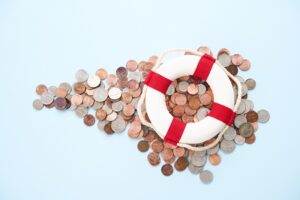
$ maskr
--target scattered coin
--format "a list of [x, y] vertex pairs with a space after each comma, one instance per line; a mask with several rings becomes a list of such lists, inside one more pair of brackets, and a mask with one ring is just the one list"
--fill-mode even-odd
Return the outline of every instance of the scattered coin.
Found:
[[209, 170], [205, 170], [201, 172], [200, 173], [200, 179], [204, 184], [208, 184], [212, 182], [213, 180], [213, 175]]
[[39, 99], [35, 99], [37, 100], [34, 100], [32, 104], [33, 108], [37, 110], [41, 110], [43, 107], [44, 106], [41, 100]]
[[147, 158], [149, 162], [152, 166], [155, 166], [159, 164], [160, 162], [160, 158], [158, 154], [159, 153], [153, 152], [152, 152], [148, 154]]
[[144, 140], [141, 140], [138, 144], [138, 146], [137, 147], [140, 152], [144, 152], [148, 151], [149, 147], [149, 142]]
[[245, 143], [245, 137], [244, 137], [240, 135], [236, 135], [236, 137], [234, 139], [235, 143], [239, 145], [241, 145]]
[[44, 92], [41, 96], [41, 101], [44, 105], [48, 105], [52, 103], [54, 99], [53, 95], [48, 92]]
[[47, 86], [43, 84], [39, 84], [36, 88], [36, 92], [40, 97], [43, 93], [48, 92], [48, 90]]
[[172, 165], [168, 164], [164, 164], [161, 169], [162, 174], [166, 176], [168, 176], [172, 175], [173, 171], [173, 169]]
[[257, 112], [258, 116], [258, 122], [263, 123], [265, 123], [269, 121], [270, 117], [270, 115], [268, 111], [264, 109], [260, 110]]
[[234, 151], [235, 147], [235, 143], [231, 140], [222, 140], [220, 144], [220, 147], [222, 151], [226, 153], [230, 153]]
[[253, 125], [252, 127], [251, 123], [247, 122], [248, 123], [244, 123], [239, 127], [239, 131], [240, 135], [246, 138], [252, 135], [254, 132]]
[[189, 162], [186, 157], [179, 157], [176, 161], [174, 166], [177, 171], [183, 171], [188, 167], [189, 163]]
[[83, 82], [87, 81], [87, 80], [89, 76], [87, 72], [83, 69], [81, 69], [77, 71], [75, 76], [78, 82]]
[[95, 117], [94, 116], [90, 114], [86, 114], [83, 119], [84, 120], [84, 124], [87, 126], [93, 126], [95, 122]]
[[57, 97], [54, 101], [54, 105], [56, 109], [61, 110], [62, 110], [66, 109], [67, 105], [67, 101], [66, 99], [61, 97]]
[[213, 165], [219, 165], [221, 161], [221, 157], [217, 154], [212, 154], [214, 155], [210, 155], [209, 158], [209, 162]]

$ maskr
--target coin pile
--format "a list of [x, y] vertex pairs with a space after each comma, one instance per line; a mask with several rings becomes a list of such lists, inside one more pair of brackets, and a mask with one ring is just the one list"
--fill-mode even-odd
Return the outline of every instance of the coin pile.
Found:
[[[157, 134], [154, 130], [142, 124], [136, 112], [137, 104], [143, 88], [143, 82], [149, 72], [155, 64], [157, 60], [157, 56], [152, 56], [146, 61], [141, 61], [129, 60], [124, 67], [118, 67], [115, 74], [109, 74], [104, 68], [100, 68], [93, 74], [89, 74], [83, 69], [78, 70], [75, 75], [76, 81], [73, 85], [64, 82], [57, 86], [46, 86], [42, 83], [36, 87], [36, 92], [40, 97], [33, 101], [33, 106], [36, 110], [40, 110], [44, 107], [49, 108], [55, 107], [58, 110], [65, 110], [69, 109], [74, 110], [76, 115], [81, 118], [86, 126], [92, 126], [97, 122], [98, 129], [109, 135], [124, 132], [128, 124], [128, 137], [138, 139], [137, 148], [140, 152], [148, 152], [147, 159], [150, 165], [155, 166], [161, 165], [161, 173], [166, 176], [171, 176], [175, 169], [178, 173], [187, 169], [193, 174], [198, 174], [201, 181], [206, 184], [210, 183], [213, 179], [213, 175], [211, 171], [204, 169], [206, 162], [217, 165], [221, 162], [220, 150], [225, 153], [230, 153], [234, 151], [237, 145], [248, 144], [253, 144], [256, 139], [255, 133], [258, 128], [258, 122], [265, 123], [269, 120], [270, 116], [267, 110], [263, 109], [254, 112], [254, 102], [248, 99], [248, 91], [253, 90], [256, 86], [255, 80], [251, 78], [244, 80], [241, 76], [237, 75], [239, 70], [246, 71], [250, 69], [250, 61], [237, 54], [231, 55], [228, 49], [224, 48], [218, 51], [217, 59], [230, 73], [238, 78], [242, 85], [242, 100], [232, 127], [227, 130], [218, 144], [208, 150], [195, 152], [182, 147], [178, 147], [164, 142]], [[193, 123], [201, 120], [206, 117], [209, 112], [214, 101], [213, 93], [206, 81], [190, 76], [185, 76], [173, 81], [169, 87], [166, 94], [166, 104], [169, 111], [173, 116], [187, 123]], [[198, 51], [212, 55], [212, 51], [207, 47], [199, 47]], [[203, 143], [194, 146], [206, 146], [213, 142], [216, 138], [212, 139]], [[235, 94], [237, 96], [237, 86], [232, 82]], [[143, 114], [150, 123], [150, 121], [144, 108]], [[191, 54], [189, 51], [185, 54]]]

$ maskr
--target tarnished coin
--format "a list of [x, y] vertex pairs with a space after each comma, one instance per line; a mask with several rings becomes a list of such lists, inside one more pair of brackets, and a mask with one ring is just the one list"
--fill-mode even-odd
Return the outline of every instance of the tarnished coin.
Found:
[[203, 167], [199, 167], [194, 165], [190, 162], [188, 167], [189, 171], [193, 174], [198, 174], [203, 171]]
[[252, 125], [250, 124], [252, 123], [246, 122], [248, 123], [243, 123], [239, 128], [239, 132], [241, 136], [245, 137], [245, 138], [250, 136], [254, 133], [254, 129]]
[[112, 135], [114, 132], [111, 127], [111, 123], [106, 123], [104, 126], [104, 132], [109, 135]]
[[101, 81], [99, 76], [95, 75], [90, 75], [88, 78], [87, 83], [90, 87], [94, 88], [100, 85]]
[[118, 116], [113, 122], [112, 120], [111, 126], [112, 130], [117, 133], [120, 133], [124, 131], [126, 127], [126, 123], [125, 121], [122, 117]]
[[126, 68], [122, 66], [120, 68], [119, 66], [116, 70], [116, 75], [119, 79], [123, 79], [127, 77], [128, 72]]
[[258, 122], [263, 123], [265, 123], [269, 121], [270, 117], [270, 115], [268, 111], [264, 109], [262, 109], [257, 112], [258, 116]]
[[210, 170], [205, 170], [201, 172], [200, 173], [200, 179], [204, 184], [208, 184], [212, 182], [213, 180], [213, 176], [212, 172], [208, 171]]
[[32, 104], [33, 108], [37, 110], [41, 110], [43, 107], [44, 106], [41, 100], [39, 99], [35, 99], [37, 100], [34, 100]]
[[248, 89], [249, 90], [253, 90], [256, 86], [256, 81], [253, 79], [250, 78], [245, 81], [245, 82]]
[[234, 137], [235, 139], [237, 132], [236, 134], [236, 130], [232, 127], [229, 127], [226, 131], [223, 136], [224, 136], [224, 139], [229, 140], [234, 140]]
[[161, 167], [161, 171], [163, 175], [168, 176], [172, 175], [173, 171], [174, 171], [172, 165], [170, 164], [165, 164]]
[[231, 63], [231, 57], [230, 55], [226, 53], [223, 53], [219, 55], [218, 58], [217, 58], [221, 65], [222, 64], [224, 67], [228, 67]]
[[160, 158], [158, 154], [159, 153], [153, 152], [152, 152], [148, 154], [147, 158], [149, 163], [153, 166], [155, 166], [159, 164], [160, 162]]
[[108, 95], [110, 99], [115, 100], [116, 100], [120, 98], [122, 94], [122, 92], [119, 88], [115, 87], [111, 87], [108, 92]]
[[236, 135], [234, 139], [234, 142], [239, 145], [241, 145], [245, 143], [245, 137], [244, 137], [240, 135]]
[[96, 89], [95, 90], [93, 96], [94, 99], [99, 102], [102, 102], [106, 100], [108, 96], [108, 93], [106, 89], [104, 88], [98, 88]]
[[234, 151], [235, 147], [235, 143], [231, 140], [222, 140], [220, 144], [220, 147], [222, 151], [226, 153], [230, 153]]
[[176, 161], [174, 165], [175, 169], [178, 171], [184, 171], [187, 167], [189, 164], [189, 162], [186, 157], [179, 157]]
[[85, 125], [88, 126], [93, 126], [95, 122], [95, 117], [94, 116], [90, 114], [86, 114], [83, 119]]
[[250, 112], [246, 113], [246, 117], [248, 122], [252, 123], [257, 122], [258, 118], [258, 114], [254, 111], [248, 111]]
[[44, 92], [41, 96], [41, 101], [44, 105], [48, 105], [52, 103], [54, 99], [53, 95], [48, 92]]
[[137, 147], [140, 152], [147, 152], [149, 148], [149, 142], [144, 140], [140, 140], [142, 141], [139, 141]]
[[67, 101], [66, 99], [61, 97], [57, 97], [54, 101], [54, 105], [56, 109], [61, 110], [62, 110], [66, 109], [67, 105]]
[[255, 142], [256, 138], [255, 134], [252, 134], [252, 135], [246, 138], [245, 139], [245, 143], [249, 144], [253, 144]]
[[87, 72], [83, 69], [81, 69], [77, 71], [75, 75], [76, 80], [79, 82], [83, 82], [87, 81], [89, 76]]
[[43, 93], [48, 92], [48, 90], [47, 86], [43, 84], [39, 84], [36, 88], [36, 92], [40, 97]]
[[151, 147], [153, 151], [158, 153], [163, 151], [164, 146], [162, 141], [161, 141], [157, 139], [155, 140], [151, 143]]

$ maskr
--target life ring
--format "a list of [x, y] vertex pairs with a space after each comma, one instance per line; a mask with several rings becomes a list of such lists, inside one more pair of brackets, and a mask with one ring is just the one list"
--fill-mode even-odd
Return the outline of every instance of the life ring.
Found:
[[[198, 144], [206, 141], [214, 137], [226, 129], [232, 124], [236, 114], [235, 112], [240, 100], [241, 96], [239, 93], [236, 105], [233, 87], [228, 76], [234, 79], [220, 63], [210, 55], [194, 52], [199, 55], [183, 55], [162, 64], [158, 63], [156, 65], [149, 73], [144, 81], [143, 98], [145, 97], [145, 105], [148, 116], [151, 122], [151, 126], [163, 140], [174, 145], [185, 146], [192, 144]], [[165, 101], [165, 94], [172, 81], [180, 77], [189, 75], [192, 75], [206, 81], [210, 86], [214, 95], [214, 102], [211, 110], [205, 118], [198, 122], [192, 123], [185, 123], [174, 117], [169, 113]], [[141, 112], [139, 108], [140, 103], [139, 101], [138, 110], [138, 114], [141, 115]], [[238, 91], [240, 92], [240, 85], [238, 81], [234, 80], [238, 82]], [[148, 123], [142, 120], [143, 124], [147, 125]], [[178, 145], [180, 144], [188, 144], [186, 145]], [[139, 100], [143, 101], [144, 99]]]

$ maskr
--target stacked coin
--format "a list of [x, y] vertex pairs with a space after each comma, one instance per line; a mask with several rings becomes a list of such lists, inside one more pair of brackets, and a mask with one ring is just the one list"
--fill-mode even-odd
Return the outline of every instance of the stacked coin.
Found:
[[[218, 144], [206, 151], [196, 152], [181, 147], [177, 147], [164, 142], [153, 129], [147, 127], [142, 124], [136, 112], [137, 104], [143, 88], [143, 81], [146, 77], [148, 73], [156, 63], [158, 56], [152, 56], [146, 61], [142, 61], [138, 62], [132, 59], [127, 62], [125, 66], [118, 67], [115, 74], [109, 74], [104, 68], [100, 68], [93, 74], [89, 74], [83, 69], [78, 70], [75, 75], [76, 81], [72, 86], [65, 82], [61, 83], [58, 87], [52, 86], [48, 87], [43, 84], [37, 86], [36, 93], [41, 97], [33, 101], [33, 107], [37, 110], [41, 110], [43, 107], [50, 108], [54, 107], [59, 110], [63, 110], [70, 109], [74, 110], [77, 116], [83, 119], [83, 123], [87, 126], [93, 126], [98, 120], [97, 125], [99, 129], [109, 135], [115, 133], [120, 133], [124, 131], [129, 124], [128, 133], [129, 138], [140, 138], [137, 147], [140, 152], [145, 152], [150, 151], [147, 156], [148, 163], [153, 166], [161, 165], [161, 171], [163, 175], [170, 176], [175, 170], [179, 172], [183, 171], [188, 168], [192, 174], [199, 174], [200, 180], [205, 184], [210, 183], [213, 179], [213, 174], [208, 170], [203, 170], [207, 161], [213, 165], [218, 165], [221, 161], [220, 150], [225, 153], [232, 153], [235, 149], [236, 145], [251, 144], [255, 142], [255, 133], [258, 127], [258, 122], [265, 123], [269, 120], [270, 116], [267, 110], [254, 111], [254, 105], [252, 101], [247, 99], [249, 90], [253, 90], [256, 85], [255, 79], [250, 78], [246, 80], [237, 75], [239, 70], [246, 71], [250, 69], [250, 61], [237, 54], [231, 55], [228, 49], [223, 48], [218, 52], [217, 59], [229, 72], [238, 78], [242, 86], [242, 100], [232, 127], [227, 130]], [[207, 82], [191, 76], [185, 76], [173, 81], [166, 93], [166, 104], [169, 111], [172, 115], [186, 123], [193, 123], [201, 120], [206, 117], [209, 112], [214, 101], [213, 92]], [[198, 51], [212, 55], [212, 51], [207, 47], [199, 47]], [[196, 146], [206, 146], [213, 142], [215, 138], [212, 139]], [[149, 122], [145, 107], [142, 113]], [[237, 96], [237, 86], [233, 83], [235, 95]], [[94, 110], [92, 115], [90, 109]], [[189, 51], [185, 54], [191, 54]]]

